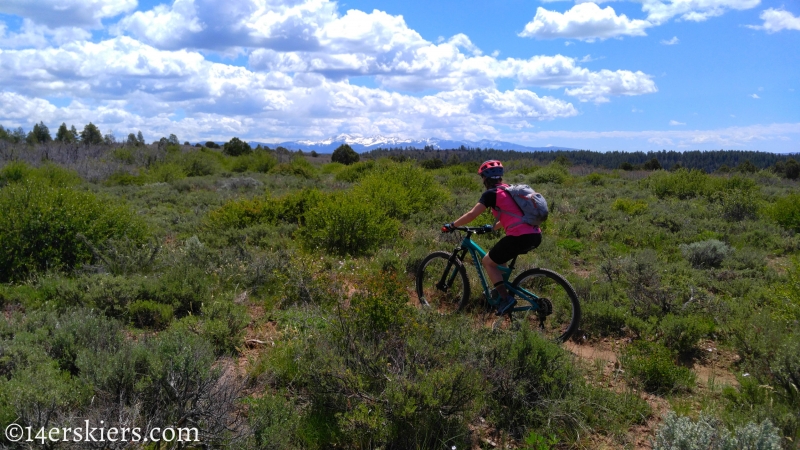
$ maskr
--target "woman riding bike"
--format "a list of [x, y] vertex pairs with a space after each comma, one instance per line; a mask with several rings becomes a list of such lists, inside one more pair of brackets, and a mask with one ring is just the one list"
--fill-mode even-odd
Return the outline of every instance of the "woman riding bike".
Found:
[[501, 316], [512, 309], [517, 302], [505, 287], [501, 272], [498, 268], [517, 256], [536, 248], [541, 244], [541, 229], [537, 226], [532, 226], [519, 220], [523, 213], [512, 197], [505, 189], [509, 186], [503, 183], [502, 177], [505, 172], [501, 162], [497, 160], [489, 160], [480, 165], [478, 173], [482, 178], [486, 190], [481, 196], [477, 204], [469, 211], [453, 222], [444, 225], [442, 230], [446, 232], [452, 232], [454, 228], [468, 224], [475, 219], [488, 208], [492, 208], [492, 212], [497, 220], [492, 229], [504, 228], [506, 234], [488, 253], [481, 261], [493, 285], [496, 292], [501, 298], [497, 306], [497, 315]]

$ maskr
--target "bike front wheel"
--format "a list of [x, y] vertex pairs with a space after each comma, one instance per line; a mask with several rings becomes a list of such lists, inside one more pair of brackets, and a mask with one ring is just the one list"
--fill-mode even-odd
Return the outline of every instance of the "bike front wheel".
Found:
[[467, 303], [470, 295], [470, 287], [465, 268], [458, 259], [451, 260], [452, 255], [445, 252], [434, 252], [426, 257], [419, 265], [416, 276], [416, 294], [421, 305], [429, 307], [442, 314], [451, 314], [462, 310]]
[[518, 297], [518, 303], [513, 314], [514, 318], [528, 323], [532, 329], [537, 329], [546, 338], [552, 341], [560, 343], [568, 340], [577, 329], [579, 325], [581, 314], [579, 301], [574, 289], [569, 282], [556, 272], [546, 269], [529, 269], [517, 276], [511, 284], [516, 288], [522, 290], [527, 295]]

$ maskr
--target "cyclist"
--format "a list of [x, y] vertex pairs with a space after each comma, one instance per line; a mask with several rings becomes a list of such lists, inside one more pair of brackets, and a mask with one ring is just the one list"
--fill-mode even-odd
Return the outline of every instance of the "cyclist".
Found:
[[455, 228], [469, 223], [475, 219], [488, 208], [492, 208], [492, 212], [497, 220], [494, 225], [486, 225], [494, 229], [504, 228], [506, 234], [488, 253], [481, 261], [495, 289], [496, 295], [500, 296], [496, 314], [500, 316], [510, 311], [517, 301], [508, 291], [505, 287], [501, 272], [497, 267], [503, 265], [516, 256], [533, 250], [541, 244], [541, 231], [539, 227], [520, 222], [519, 218], [523, 213], [509, 193], [504, 190], [508, 185], [503, 183], [502, 177], [505, 172], [501, 162], [497, 160], [487, 160], [479, 168], [478, 173], [482, 178], [486, 190], [481, 196], [477, 204], [469, 211], [453, 222], [444, 225], [442, 231], [451, 233]]

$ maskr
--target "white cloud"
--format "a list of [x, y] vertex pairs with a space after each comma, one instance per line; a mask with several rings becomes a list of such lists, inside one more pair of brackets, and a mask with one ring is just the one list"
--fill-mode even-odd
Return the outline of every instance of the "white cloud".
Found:
[[661, 146], [670, 146], [674, 145], [674, 143], [672, 139], [664, 137], [654, 137], [647, 139], [648, 142]]
[[101, 20], [114, 17], [134, 9], [137, 4], [137, 0], [3, 0], [0, 4], [0, 13], [17, 15], [52, 28], [67, 27], [84, 27], [97, 28], [101, 27]]
[[677, 126], [686, 125], [686, 123], [684, 123], [674, 120], [670, 120], [669, 123], [670, 126]]
[[116, 34], [128, 33], [155, 47], [166, 49], [189, 48], [230, 52], [242, 47], [272, 48], [280, 51], [312, 49], [319, 47], [318, 34], [321, 28], [336, 17], [336, 3], [325, 0], [291, 1], [269, 0], [231, 0], [223, 2], [212, 0], [175, 0], [171, 6], [160, 5], [149, 11], [138, 11], [120, 21], [113, 29]]
[[665, 2], [658, 0], [643, 0], [643, 5], [642, 9], [647, 15], [647, 20], [655, 25], [659, 25], [677, 16], [684, 20], [700, 22], [712, 17], [723, 15], [728, 10], [744, 10], [754, 8], [760, 4], [760, 0], [669, 0]]
[[764, 30], [768, 33], [772, 34], [784, 30], [800, 30], [800, 17], [795, 17], [791, 12], [780, 9], [769, 8], [761, 13], [760, 18], [764, 21], [763, 25], [758, 26], [748, 25], [748, 27], [753, 29]]
[[601, 9], [596, 3], [588, 2], [577, 4], [567, 11], [563, 13], [552, 11], [539, 7], [533, 20], [526, 25], [523, 31], [518, 34], [522, 37], [532, 37], [540, 39], [565, 38], [577, 39], [592, 42], [597, 39], [604, 39], [622, 36], [646, 36], [645, 29], [653, 25], [645, 20], [629, 19], [625, 14], [617, 15], [611, 6]]
[[702, 147], [707, 148], [742, 148], [746, 146], [751, 147], [759, 142], [792, 140], [792, 136], [800, 136], [800, 123], [777, 123], [766, 125], [756, 125], [704, 130], [670, 130], [666, 131], [654, 130], [632, 131], [562, 131], [558, 130], [520, 133], [516, 138], [518, 142], [538, 142], [557, 139], [564, 140], [568, 139], [591, 140], [599, 145], [602, 140], [634, 140], [639, 139], [662, 145], [666, 144], [668, 139], [673, 141], [677, 147], [690, 149]]
[[[147, 136], [175, 132], [183, 139], [228, 139], [233, 133], [249, 139], [323, 137], [340, 133], [479, 138], [499, 136], [498, 128], [524, 131], [532, 127], [531, 123], [575, 116], [579, 112], [570, 101], [556, 97], [571, 96], [582, 102], [605, 102], [616, 95], [639, 95], [658, 91], [651, 76], [635, 70], [589, 70], [579, 64], [593, 60], [589, 55], [579, 60], [561, 55], [498, 59], [499, 53], [485, 54], [464, 33], [433, 43], [424, 39], [401, 18], [379, 11], [368, 13], [353, 10], [338, 16], [335, 4], [325, 0], [298, 0], [285, 4], [270, 0], [237, 0], [225, 5], [209, 0], [175, 0], [172, 4], [134, 13], [121, 20], [109, 39], [92, 42], [89, 32], [73, 27], [50, 28], [26, 18], [20, 31], [10, 34], [0, 22], [0, 84], [4, 98], [0, 110], [0, 124], [29, 126], [40, 120], [50, 123], [93, 123], [121, 134], [142, 129]], [[203, 54], [208, 51], [248, 56], [249, 67], [210, 62]], [[379, 87], [371, 88], [349, 84], [348, 76], [371, 76]], [[66, 107], [54, 107], [45, 97], [58, 97], [72, 102]], [[501, 79], [512, 80], [516, 88], [504, 91], [497, 90]], [[560, 90], [556, 96], [531, 90], [535, 88]], [[406, 95], [402, 91], [434, 91], [428, 95]], [[178, 109], [185, 113], [185, 119], [175, 120]]]
[[53, 45], [63, 45], [67, 43], [89, 39], [91, 35], [88, 31], [74, 27], [66, 27], [51, 29], [43, 25], [37, 25], [31, 19], [25, 18], [19, 32], [15, 33], [9, 33], [5, 22], [0, 22], [0, 48], [41, 48]]
[[678, 40], [677, 36], [672, 36], [674, 37], [668, 40], [661, 40], [660, 42], [661, 44], [670, 46], [671, 45], [675, 45], [679, 43], [679, 38]]
[[754, 99], [760, 99], [760, 95], [759, 97], [758, 95], [754, 93], [755, 94], [751, 94], [750, 97]]
[[592, 101], [598, 103], [608, 102], [610, 96], [619, 95], [632, 96], [653, 93], [657, 92], [657, 88], [651, 77], [640, 71], [635, 72], [619, 70], [613, 71], [604, 69], [598, 72], [588, 72], [585, 84], [579, 87], [566, 89], [565, 94], [578, 97], [581, 102]]
[[585, 56], [578, 60], [578, 62], [583, 63], [591, 62], [601, 60], [605, 58], [606, 57], [600, 57], [592, 58], [590, 54], [585, 55]]

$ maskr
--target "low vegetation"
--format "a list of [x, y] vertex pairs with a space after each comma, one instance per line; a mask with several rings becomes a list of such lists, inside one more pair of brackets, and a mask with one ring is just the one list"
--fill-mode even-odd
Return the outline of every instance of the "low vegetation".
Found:
[[[98, 140], [90, 126], [85, 142], [66, 127], [48, 142], [40, 125], [30, 140], [13, 129], [0, 139], [0, 302], [5, 318], [0, 324], [0, 423], [69, 428], [76, 417], [150, 428], [188, 422], [199, 429], [201, 441], [208, 447], [292, 449], [355, 448], [557, 448], [634, 447], [644, 427], [655, 448], [792, 448], [800, 437], [800, 215], [794, 159], [754, 160], [753, 167], [724, 160], [731, 169], [711, 174], [699, 169], [675, 168], [652, 155], [630, 163], [630, 170], [574, 165], [583, 152], [523, 158], [509, 152], [507, 182], [531, 184], [552, 206], [541, 248], [520, 258], [518, 268], [547, 267], [564, 274], [576, 288], [585, 312], [576, 340], [561, 347], [542, 339], [534, 329], [483, 324], [483, 303], [477, 288], [465, 313], [447, 318], [419, 308], [411, 295], [416, 264], [432, 250], [451, 250], [456, 242], [438, 228], [472, 208], [482, 190], [475, 171], [483, 152], [384, 151], [358, 155], [341, 148], [334, 163], [327, 156], [256, 147], [237, 139], [224, 144], [181, 145], [174, 135], [149, 145], [133, 134], [123, 144]], [[614, 356], [612, 363], [576, 356], [580, 349], [608, 348]], [[500, 235], [488, 234], [475, 240], [490, 248]], [[721, 375], [716, 380], [700, 370], [715, 364]], [[478, 223], [493, 221], [487, 212]]]

